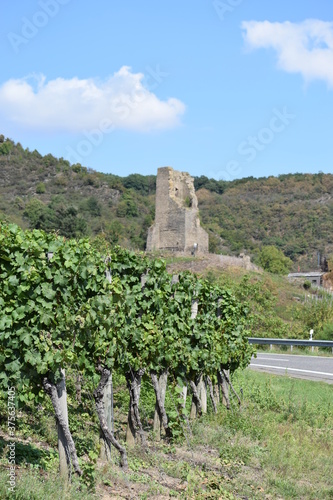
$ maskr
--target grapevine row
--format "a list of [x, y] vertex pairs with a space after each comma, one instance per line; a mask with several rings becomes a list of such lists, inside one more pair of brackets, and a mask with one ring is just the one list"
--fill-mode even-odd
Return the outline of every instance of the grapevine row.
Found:
[[[99, 376], [99, 382], [93, 393], [102, 433], [107, 444], [115, 446], [120, 453], [122, 467], [127, 468], [126, 448], [118, 442], [106, 423], [103, 399], [104, 390], [111, 375], [116, 371], [125, 375], [130, 395], [128, 424], [133, 440], [138, 436], [144, 444], [146, 438], [142, 426], [139, 409], [140, 384], [143, 376], [150, 376], [155, 391], [157, 415], [169, 438], [172, 434], [164, 404], [166, 378], [182, 396], [184, 386], [190, 385], [197, 414], [202, 411], [198, 390], [204, 379], [208, 382], [213, 405], [215, 404], [213, 387], [226, 371], [248, 366], [253, 351], [247, 340], [248, 311], [246, 305], [238, 301], [229, 290], [221, 288], [188, 272], [180, 273], [176, 279], [171, 279], [163, 260], [149, 258], [117, 247], [110, 249], [104, 241], [71, 240], [41, 231], [23, 231], [18, 226], [2, 224], [0, 228], [0, 386], [4, 391], [10, 386], [15, 386], [22, 402], [29, 400], [41, 401], [45, 393], [50, 396], [57, 420], [66, 438], [74, 470], [80, 475], [81, 470], [68, 424], [62, 416], [57, 396], [57, 388], [63, 379], [66, 367], [75, 367], [85, 376]], [[179, 402], [180, 414], [185, 412], [181, 396]]]

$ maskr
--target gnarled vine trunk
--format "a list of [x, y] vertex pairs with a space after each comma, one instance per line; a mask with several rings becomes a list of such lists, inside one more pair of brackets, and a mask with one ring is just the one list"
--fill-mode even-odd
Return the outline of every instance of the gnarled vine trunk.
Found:
[[155, 393], [156, 399], [154, 419], [154, 431], [156, 440], [160, 442], [161, 436], [161, 428], [163, 427], [168, 438], [171, 437], [171, 430], [168, 424], [168, 420], [164, 405], [167, 385], [167, 380], [168, 374], [167, 370], [163, 371], [158, 379], [155, 371], [151, 371], [151, 377], [152, 383]]
[[191, 409], [190, 418], [194, 419], [195, 418], [202, 415], [202, 408], [201, 399], [199, 393], [197, 389], [197, 386], [193, 380], [190, 380], [190, 386], [192, 393], [193, 396], [192, 401], [192, 405]]
[[[103, 393], [104, 414], [105, 416], [107, 426], [109, 431], [113, 433], [112, 410], [113, 405], [112, 394], [112, 374], [110, 374], [109, 378], [104, 388]], [[111, 447], [109, 442], [100, 428], [100, 459], [103, 461], [111, 461]]]
[[212, 404], [214, 412], [215, 413], [217, 413], [217, 408], [215, 399], [214, 395], [213, 386], [212, 382], [209, 376], [207, 376], [207, 384], [209, 388], [210, 397]]
[[[72, 437], [68, 424], [67, 416], [64, 411], [61, 410], [60, 399], [65, 388], [65, 379], [64, 372], [62, 372], [63, 377], [58, 386], [53, 383], [45, 376], [43, 380], [43, 387], [45, 391], [50, 397], [53, 406], [58, 427], [59, 445], [60, 473], [61, 475], [69, 477], [69, 468], [71, 462], [75, 472], [80, 476], [83, 475], [79, 465], [75, 444]], [[64, 449], [65, 457], [61, 456]]]
[[220, 403], [220, 397], [219, 384], [217, 383], [218, 384], [214, 384], [214, 394], [215, 400], [218, 406]]
[[141, 381], [145, 371], [144, 369], [140, 369], [136, 371], [131, 370], [128, 372], [126, 374], [127, 385], [129, 390], [130, 395], [130, 399], [128, 417], [128, 422], [126, 436], [126, 441], [129, 446], [135, 446], [136, 436], [139, 435], [141, 440], [142, 445], [146, 445], [146, 440], [139, 412], [139, 402], [141, 387]]
[[218, 373], [218, 381], [221, 389], [222, 395], [222, 404], [224, 404], [229, 411], [230, 408], [229, 391], [227, 378], [226, 377], [227, 371], [223, 370], [219, 370]]
[[100, 367], [99, 366], [98, 370], [101, 374], [99, 383], [93, 394], [95, 401], [96, 410], [99, 418], [100, 427], [105, 439], [110, 447], [112, 444], [120, 453], [122, 467], [126, 470], [128, 469], [128, 464], [126, 451], [124, 447], [117, 441], [113, 434], [112, 430], [109, 430], [107, 423], [105, 414], [104, 401], [104, 390], [109, 380], [111, 373], [109, 369]]
[[236, 397], [238, 401], [239, 406], [241, 409], [241, 400], [235, 389], [232, 384], [230, 378], [230, 371], [228, 370], [222, 370], [223, 373], [226, 380], [230, 387], [232, 391]]

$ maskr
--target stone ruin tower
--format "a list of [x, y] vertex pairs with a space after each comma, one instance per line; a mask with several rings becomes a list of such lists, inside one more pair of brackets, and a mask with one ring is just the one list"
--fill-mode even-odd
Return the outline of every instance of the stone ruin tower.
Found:
[[208, 253], [208, 234], [200, 225], [198, 203], [195, 193], [193, 179], [188, 173], [175, 171], [170, 167], [163, 167], [158, 169], [156, 189], [156, 204], [155, 223], [148, 229], [147, 247], [147, 251], [160, 250], [164, 250], [191, 253]]

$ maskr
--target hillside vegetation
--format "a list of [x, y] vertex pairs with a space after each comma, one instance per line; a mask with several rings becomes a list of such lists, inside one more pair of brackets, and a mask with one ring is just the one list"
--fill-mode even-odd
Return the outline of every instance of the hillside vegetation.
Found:
[[[154, 219], [156, 177], [133, 174], [123, 178], [112, 174], [102, 174], [78, 164], [72, 165], [62, 158], [58, 159], [50, 154], [43, 156], [36, 151], [31, 152], [10, 140], [0, 136], [0, 217], [24, 227], [39, 228], [47, 230], [56, 230], [68, 237], [104, 233], [108, 241], [133, 249], [144, 249], [148, 230]], [[317, 269], [317, 251], [327, 255], [333, 252], [333, 174], [297, 174], [255, 179], [251, 177], [230, 182], [219, 181], [202, 176], [195, 179], [202, 224], [210, 234], [210, 252], [236, 255], [244, 251], [255, 258], [263, 245], [274, 245], [293, 261], [295, 271], [299, 266], [304, 270]]]
[[[262, 271], [250, 271], [240, 267], [217, 267], [214, 259], [206, 257], [185, 257], [181, 258], [169, 255], [166, 259], [168, 272], [174, 274], [184, 270], [188, 270], [221, 286], [225, 286], [233, 292], [241, 302], [246, 301], [253, 314], [253, 323], [251, 327], [251, 336], [258, 337], [291, 338], [309, 339], [309, 329], [314, 329], [314, 339], [333, 340], [333, 295], [318, 287], [305, 286], [307, 282], [291, 282], [284, 276]], [[330, 350], [324, 348], [324, 352]], [[325, 276], [333, 275], [329, 273]]]
[[144, 177], [135, 174], [126, 178], [96, 172], [77, 164], [72, 166], [64, 158], [57, 159], [50, 154], [43, 156], [36, 151], [31, 152], [20, 145], [8, 140], [2, 142], [0, 137], [0, 217], [9, 221], [17, 223], [24, 228], [35, 228], [49, 231], [54, 230], [67, 237], [92, 236], [103, 232], [110, 242], [136, 249], [144, 249], [148, 227], [153, 223], [155, 200], [155, 176]]

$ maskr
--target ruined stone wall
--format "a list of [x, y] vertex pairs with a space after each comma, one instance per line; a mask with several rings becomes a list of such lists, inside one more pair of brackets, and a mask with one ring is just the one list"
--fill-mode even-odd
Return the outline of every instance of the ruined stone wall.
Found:
[[194, 189], [193, 178], [187, 173], [175, 171], [170, 167], [163, 167], [158, 169], [156, 189], [156, 200], [155, 223], [148, 229], [147, 248], [148, 251], [161, 249], [166, 250], [175, 251], [192, 252], [195, 242], [198, 246], [199, 253], [208, 253], [208, 234], [200, 226], [200, 222], [198, 214], [198, 204]]

